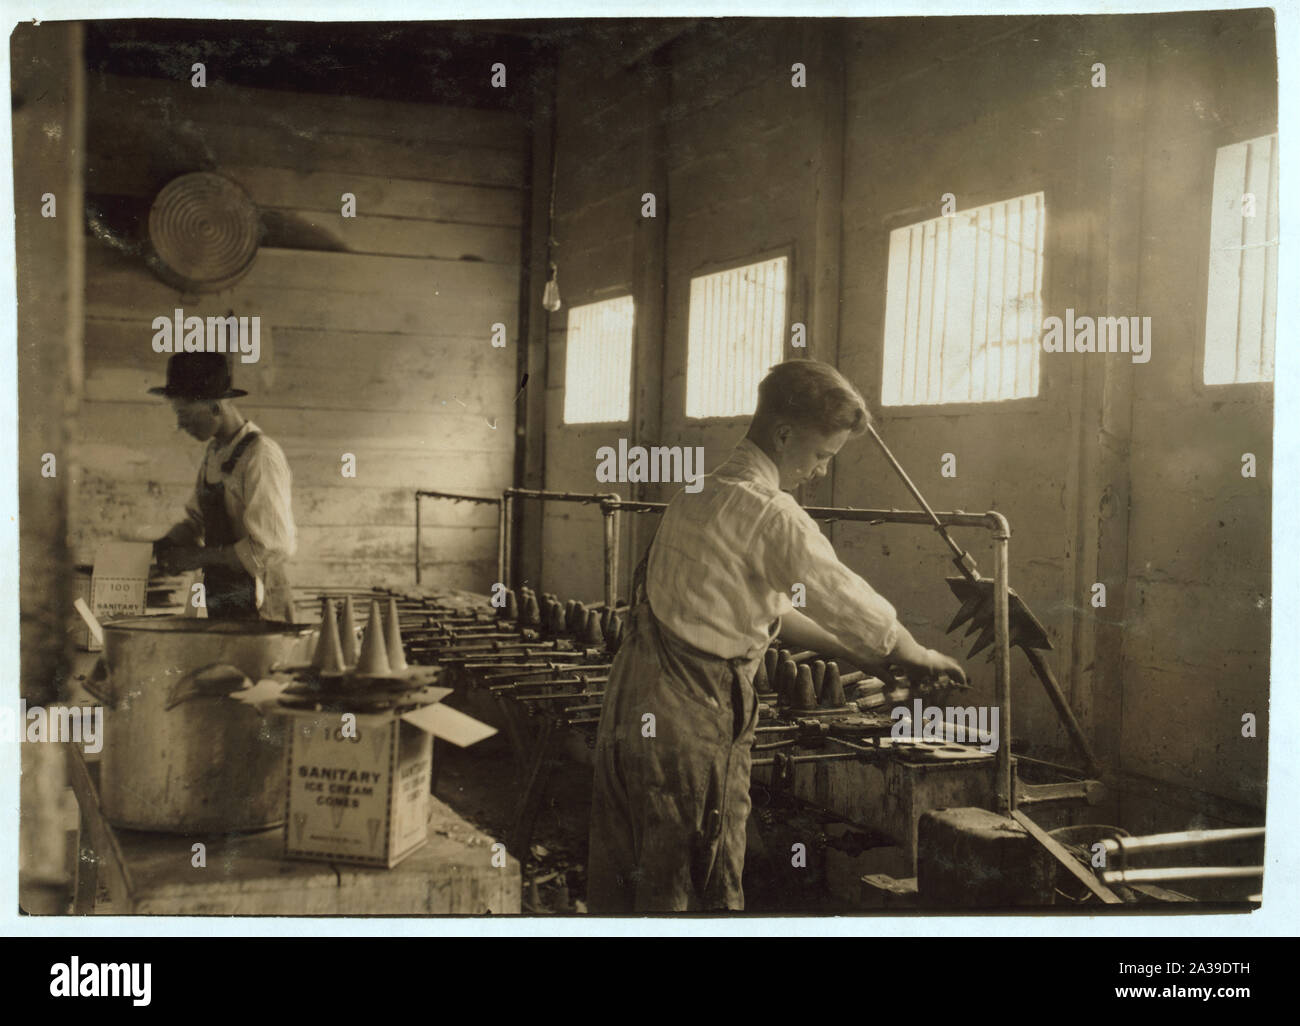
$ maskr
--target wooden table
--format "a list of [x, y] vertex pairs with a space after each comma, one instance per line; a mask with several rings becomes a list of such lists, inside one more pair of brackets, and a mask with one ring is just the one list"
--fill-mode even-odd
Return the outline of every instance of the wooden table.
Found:
[[[73, 914], [92, 914], [102, 874], [112, 902], [111, 914], [192, 915], [360, 915], [519, 914], [521, 897], [521, 876], [518, 861], [507, 855], [502, 868], [492, 866], [492, 838], [481, 833], [436, 798], [430, 795], [429, 842], [391, 870], [283, 858], [284, 827], [238, 835], [189, 835], [117, 830], [103, 816], [98, 793], [98, 764], [86, 762], [79, 745], [67, 744], [69, 779], [81, 811], [81, 838], [74, 894]], [[193, 866], [195, 842], [204, 843], [206, 867]]]

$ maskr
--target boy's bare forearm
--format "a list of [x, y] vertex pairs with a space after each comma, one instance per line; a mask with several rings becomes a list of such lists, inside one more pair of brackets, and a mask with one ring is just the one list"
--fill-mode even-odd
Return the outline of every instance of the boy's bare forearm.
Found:
[[852, 666], [880, 674], [887, 671], [889, 666], [897, 666], [909, 673], [927, 677], [943, 672], [953, 674], [965, 683], [965, 675], [959, 664], [942, 653], [927, 648], [918, 643], [907, 628], [900, 624], [893, 648], [886, 654], [853, 648], [800, 612], [795, 610], [782, 616], [781, 637], [787, 645], [815, 651], [842, 664], [842, 669]]
[[876, 670], [883, 669], [888, 660], [880, 655], [852, 648], [803, 613], [795, 610], [783, 615], [781, 621], [781, 638], [787, 645], [817, 652], [835, 660], [844, 668], [848, 666]]

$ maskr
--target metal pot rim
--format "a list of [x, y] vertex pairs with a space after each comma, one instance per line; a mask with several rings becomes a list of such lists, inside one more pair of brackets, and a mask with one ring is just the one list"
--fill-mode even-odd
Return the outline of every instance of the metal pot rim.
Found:
[[233, 637], [264, 637], [278, 635], [300, 635], [310, 633], [313, 629], [312, 625], [272, 621], [231, 621], [168, 615], [164, 616], [143, 616], [124, 618], [105, 622], [102, 626], [106, 634], [113, 632], [170, 634], [190, 634]]

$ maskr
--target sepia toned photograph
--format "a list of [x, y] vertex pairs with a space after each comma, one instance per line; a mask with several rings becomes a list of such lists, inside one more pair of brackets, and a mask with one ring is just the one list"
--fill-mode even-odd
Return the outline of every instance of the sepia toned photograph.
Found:
[[606, 923], [622, 917], [910, 917], [980, 913], [1065, 917], [1214, 913], [1245, 923], [1264, 905], [1272, 618], [1273, 390], [1279, 302], [1278, 42], [1275, 11], [1265, 8], [1144, 14], [302, 22], [178, 19], [23, 21], [9, 35], [16, 255], [20, 677], [5, 699], [0, 727], [21, 749], [19, 905], [31, 917], [512, 917]]

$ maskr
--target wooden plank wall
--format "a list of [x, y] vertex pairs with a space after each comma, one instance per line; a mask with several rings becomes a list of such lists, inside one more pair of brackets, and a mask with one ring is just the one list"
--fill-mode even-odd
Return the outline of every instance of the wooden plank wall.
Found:
[[[415, 488], [494, 494], [511, 484], [521, 231], [529, 142], [523, 121], [509, 113], [230, 87], [94, 74], [89, 79], [87, 199], [90, 227], [86, 281], [86, 393], [76, 452], [79, 464], [70, 539], [79, 560], [89, 561], [99, 540], [172, 523], [194, 481], [200, 448], [176, 429], [168, 405], [144, 390], [162, 381], [166, 357], [152, 352], [150, 321], [173, 310], [261, 316], [261, 359], [235, 367], [236, 384], [251, 393], [238, 407], [284, 446], [294, 474], [293, 502], [300, 544], [293, 568], [295, 584], [412, 582]], [[140, 254], [150, 201], [175, 175], [198, 170], [219, 171], [243, 185], [262, 211], [264, 240], [251, 272], [233, 288], [213, 296], [182, 295], [149, 273]], [[425, 501], [422, 546], [428, 581], [485, 591], [495, 571], [496, 523], [488, 509]], [[493, 349], [489, 334], [497, 321], [506, 325], [508, 346]], [[341, 195], [355, 194], [357, 218], [341, 217]], [[343, 453], [356, 456], [356, 478], [341, 476]]]

